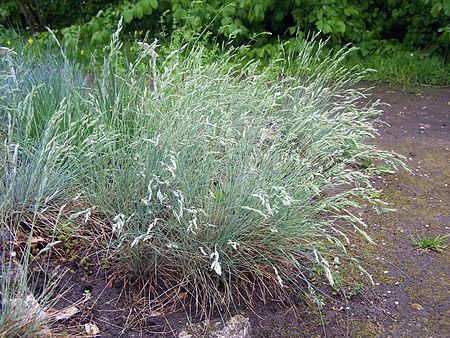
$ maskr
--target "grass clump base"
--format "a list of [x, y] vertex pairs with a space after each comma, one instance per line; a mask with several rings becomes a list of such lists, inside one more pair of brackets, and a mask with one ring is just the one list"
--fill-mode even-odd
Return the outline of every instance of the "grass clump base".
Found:
[[241, 63], [234, 50], [212, 55], [197, 45], [178, 46], [164, 59], [155, 63], [153, 52], [155, 45], [147, 46], [131, 64], [122, 58], [117, 32], [112, 39], [109, 53], [101, 70], [88, 76], [64, 57], [41, 61], [39, 65], [16, 57], [16, 81], [4, 73], [0, 106], [3, 113], [4, 147], [3, 186], [4, 214], [27, 213], [30, 209], [41, 215], [52, 214], [53, 228], [37, 224], [34, 231], [68, 234], [71, 228], [91, 234], [95, 252], [117, 270], [139, 279], [148, 291], [147, 306], [153, 312], [185, 306], [190, 314], [210, 316], [216, 311], [226, 313], [244, 302], [251, 305], [253, 297], [286, 299], [290, 292], [310, 293], [320, 301], [311, 277], [320, 273], [334, 286], [333, 263], [359, 265], [345, 250], [351, 237], [358, 234], [370, 241], [364, 230], [366, 224], [351, 212], [366, 200], [382, 206], [369, 180], [369, 174], [377, 171], [376, 167], [362, 169], [358, 164], [364, 162], [402, 165], [397, 156], [377, 149], [365, 142], [378, 134], [372, 123], [380, 113], [377, 102], [361, 106], [359, 100], [366, 98], [365, 92], [354, 88], [364, 75], [341, 65], [349, 50], [322, 59], [323, 42], [306, 42], [300, 54], [287, 56], [286, 70], [296, 64], [298, 73], [274, 78], [272, 68], [259, 72], [257, 62]]
[[55, 318], [51, 311], [52, 306], [54, 306], [58, 299], [54, 294], [54, 290], [57, 284], [57, 280], [47, 280], [38, 288], [36, 283], [38, 278], [30, 276], [30, 251], [28, 246], [21, 253], [22, 258], [16, 257], [16, 253], [12, 245], [2, 242], [0, 247], [2, 251], [0, 283], [0, 337], [48, 337], [52, 335], [51, 327], [55, 322]]

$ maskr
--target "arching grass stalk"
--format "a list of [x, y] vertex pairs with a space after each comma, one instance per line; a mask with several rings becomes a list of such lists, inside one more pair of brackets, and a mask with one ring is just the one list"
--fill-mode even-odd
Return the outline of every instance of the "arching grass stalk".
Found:
[[[305, 42], [301, 54], [289, 58], [289, 68], [294, 63], [301, 69], [314, 70], [274, 79], [272, 70], [258, 71], [257, 63], [236, 64], [235, 51], [223, 52], [212, 58], [202, 46], [171, 46], [173, 52], [159, 62], [156, 70], [149, 66], [150, 49], [144, 50], [134, 63], [122, 62], [120, 37], [116, 32], [101, 71], [95, 74], [94, 84], [76, 85], [81, 71], [66, 63], [67, 78], [58, 80], [56, 84], [37, 82], [28, 77], [20, 81], [18, 92], [25, 98], [28, 88], [37, 88], [25, 107], [19, 102], [3, 97], [3, 107], [12, 112], [18, 134], [28, 130], [26, 121], [39, 117], [39, 123], [30, 123], [37, 131], [20, 138], [30, 153], [45, 158], [33, 145], [44, 140], [45, 132], [65, 136], [55, 138], [52, 144], [66, 150], [47, 167], [50, 174], [62, 173], [67, 179], [58, 183], [60, 193], [54, 203], [62, 203], [77, 195], [88, 211], [94, 210], [110, 226], [98, 252], [107, 252], [111, 264], [141, 278], [150, 293], [148, 306], [155, 312], [159, 306], [167, 307], [191, 303], [190, 312], [210, 315], [215, 310], [228, 311], [243, 300], [250, 303], [255, 296], [285, 298], [289, 292], [314, 292], [313, 276], [320, 272], [334, 285], [333, 261], [354, 262], [346, 250], [349, 239], [356, 234], [369, 238], [365, 232], [365, 223], [351, 211], [363, 201], [381, 205], [369, 180], [376, 167], [363, 168], [358, 164], [365, 162], [397, 166], [402, 164], [395, 154], [379, 150], [366, 142], [378, 134], [372, 123], [380, 113], [377, 102], [363, 106], [357, 102], [367, 96], [364, 90], [355, 89], [364, 75], [341, 66], [347, 49], [335, 56], [318, 59], [323, 43]], [[53, 99], [45, 95], [55, 85], [64, 96], [57, 105], [48, 105], [44, 115], [40, 107]], [[148, 81], [157, 83], [158, 92], [153, 91]], [[25, 108], [28, 114], [16, 114]]]

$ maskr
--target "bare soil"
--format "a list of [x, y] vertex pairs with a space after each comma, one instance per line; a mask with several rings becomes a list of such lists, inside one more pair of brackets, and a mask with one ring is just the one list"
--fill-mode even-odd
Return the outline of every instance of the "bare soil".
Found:
[[450, 255], [447, 249], [443, 254], [414, 248], [411, 237], [445, 235], [450, 234], [450, 88], [409, 90], [380, 86], [371, 90], [373, 99], [378, 99], [390, 105], [384, 107], [382, 119], [390, 125], [380, 125], [380, 135], [374, 142], [382, 149], [394, 151], [405, 156], [411, 172], [401, 172], [374, 180], [378, 187], [383, 189], [382, 199], [397, 211], [380, 214], [365, 212], [363, 216], [369, 227], [368, 232], [377, 245], [367, 245], [362, 249], [366, 253], [360, 258], [374, 278], [375, 287], [365, 287], [361, 292], [350, 292], [350, 299], [337, 298], [326, 305], [321, 312], [310, 306], [305, 306], [299, 318], [293, 317], [291, 312], [275, 308], [263, 308], [259, 318], [253, 318], [254, 337], [450, 337]]
[[[448, 337], [450, 332], [450, 255], [448, 250], [443, 253], [424, 251], [412, 246], [411, 237], [445, 235], [450, 233], [450, 89], [421, 89], [407, 90], [385, 86], [378, 86], [372, 90], [372, 100], [377, 99], [390, 104], [384, 108], [383, 120], [390, 125], [380, 125], [380, 135], [375, 142], [381, 149], [392, 150], [405, 156], [411, 172], [405, 171], [373, 180], [383, 191], [382, 198], [398, 211], [380, 214], [367, 211], [362, 214], [369, 226], [368, 232], [377, 244], [364, 246], [361, 261], [374, 278], [375, 286], [354, 285], [351, 290], [346, 290], [346, 297], [338, 296], [327, 301], [321, 312], [313, 305], [299, 299], [295, 302], [299, 316], [294, 315], [293, 310], [273, 304], [260, 304], [257, 313], [244, 311], [244, 315], [251, 318], [252, 337]], [[84, 264], [67, 264], [72, 269], [64, 276], [62, 289], [71, 286], [62, 296], [59, 307], [75, 304], [81, 311], [61, 325], [61, 332], [69, 337], [85, 335], [84, 324], [95, 323], [100, 331], [99, 337], [173, 337], [188, 320], [180, 314], [147, 318], [138, 308], [130, 306], [133, 302], [133, 286], [124, 289], [119, 280], [106, 279], [114, 271]], [[146, 331], [131, 331], [122, 329], [138, 322]]]

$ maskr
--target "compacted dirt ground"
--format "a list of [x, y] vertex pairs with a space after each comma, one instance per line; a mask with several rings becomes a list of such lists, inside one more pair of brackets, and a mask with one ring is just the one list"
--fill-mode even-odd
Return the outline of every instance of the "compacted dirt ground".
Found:
[[326, 306], [319, 314], [314, 308], [306, 306], [301, 312], [300, 318], [296, 319], [287, 311], [273, 309], [262, 311], [261, 318], [253, 318], [253, 333], [257, 337], [450, 337], [450, 255], [448, 249], [443, 253], [420, 250], [412, 245], [411, 239], [423, 236], [450, 235], [450, 88], [407, 90], [385, 86], [377, 86], [371, 90], [373, 99], [379, 99], [386, 104], [382, 119], [390, 125], [380, 125], [380, 135], [374, 142], [382, 149], [394, 151], [405, 156], [411, 172], [402, 171], [376, 180], [377, 186], [383, 190], [382, 197], [395, 212], [378, 214], [368, 211], [362, 214], [369, 227], [368, 232], [377, 244], [365, 246], [361, 259], [374, 279], [375, 287], [354, 288], [347, 293], [348, 300], [339, 299]]
[[[259, 306], [257, 313], [244, 311], [243, 315], [250, 318], [252, 337], [448, 337], [450, 333], [450, 255], [447, 249], [443, 254], [414, 248], [410, 238], [450, 234], [450, 89], [421, 89], [407, 90], [385, 86], [377, 86], [371, 90], [371, 100], [379, 99], [386, 104], [382, 118], [389, 125], [380, 125], [380, 135], [374, 142], [383, 149], [392, 150], [406, 157], [411, 172], [404, 171], [374, 179], [375, 184], [383, 190], [382, 199], [397, 211], [383, 214], [362, 210], [361, 214], [369, 226], [368, 232], [377, 244], [363, 244], [360, 260], [373, 276], [375, 284], [372, 288], [358, 283], [346, 290], [346, 297], [336, 295], [334, 300], [327, 301], [322, 311], [300, 299], [295, 302], [299, 316], [295, 316], [292, 310], [271, 304]], [[73, 272], [66, 274], [65, 282], [72, 287], [64, 294], [62, 304], [67, 306], [87, 294], [90, 300], [76, 304], [81, 311], [62, 326], [68, 336], [82, 335], [84, 323], [96, 323], [100, 331], [99, 337], [145, 337], [174, 336], [187, 321], [182, 315], [161, 316], [153, 318], [145, 318], [138, 309], [130, 309], [123, 299], [132, 299], [132, 293], [117, 300], [122, 291], [122, 284], [112, 282], [106, 283], [103, 275], [94, 273], [88, 266], [73, 265]], [[123, 326], [132, 326], [133, 321], [154, 329], [154, 333], [122, 331]]]
[[375, 318], [371, 323], [379, 328], [376, 332], [378, 336], [393, 337], [448, 337], [450, 333], [450, 255], [448, 249], [443, 253], [429, 252], [414, 248], [411, 242], [411, 237], [428, 236], [444, 236], [450, 233], [450, 89], [420, 90], [408, 93], [393, 89], [379, 87], [372, 94], [391, 106], [385, 108], [383, 119], [391, 125], [380, 129], [381, 134], [376, 143], [384, 149], [393, 150], [407, 157], [411, 173], [402, 172], [389, 177], [385, 183], [383, 197], [397, 212], [379, 215], [367, 214], [366, 220], [370, 226], [370, 232], [377, 242], [380, 249], [375, 251], [380, 255], [380, 269], [383, 264], [387, 268], [381, 272], [375, 268], [374, 274], [380, 285], [375, 288], [376, 294], [390, 316], [385, 320]]

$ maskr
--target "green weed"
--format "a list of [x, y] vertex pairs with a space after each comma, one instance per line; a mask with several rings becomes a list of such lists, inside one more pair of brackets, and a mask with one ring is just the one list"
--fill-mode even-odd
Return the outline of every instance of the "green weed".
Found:
[[447, 236], [440, 236], [430, 237], [422, 236], [424, 237], [411, 238], [411, 241], [413, 245], [421, 249], [434, 251], [440, 253], [445, 252], [448, 246], [446, 240]]

